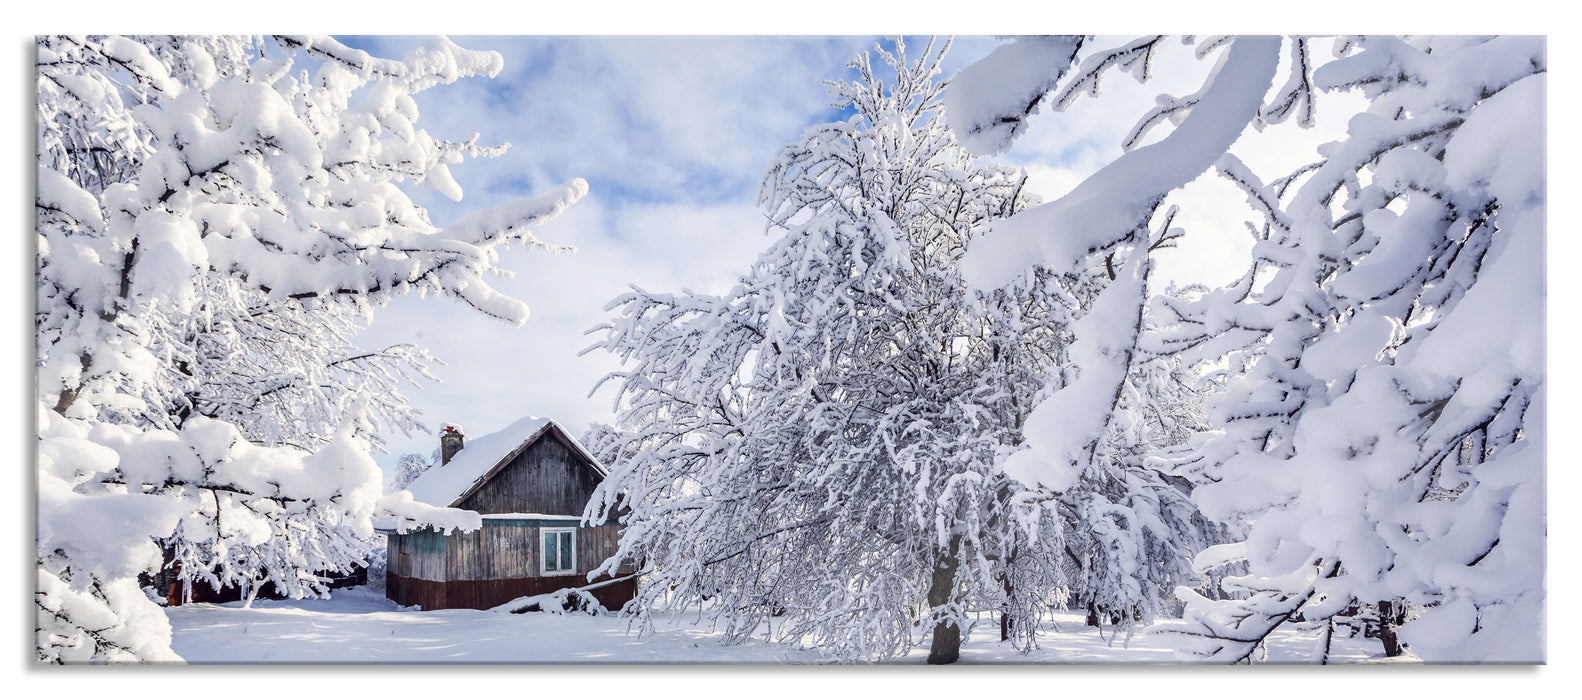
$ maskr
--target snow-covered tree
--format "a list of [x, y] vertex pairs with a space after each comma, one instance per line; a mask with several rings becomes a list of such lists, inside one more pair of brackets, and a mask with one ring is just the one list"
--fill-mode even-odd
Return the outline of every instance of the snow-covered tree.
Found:
[[[1190, 483], [1158, 470], [1153, 455], [1179, 449], [1204, 420], [1199, 374], [1187, 367], [1136, 353], [1137, 338], [1147, 326], [1144, 308], [1154, 253], [1175, 246], [1183, 232], [1171, 226], [1176, 209], [1164, 207], [1164, 194], [1196, 176], [1168, 162], [1203, 160], [1193, 150], [1235, 137], [1215, 131], [1207, 108], [1203, 117], [1181, 125], [1169, 140], [1146, 148], [1162, 158], [1111, 165], [1060, 199], [990, 225], [983, 239], [971, 246], [962, 264], [969, 282], [988, 290], [1013, 282], [1031, 266], [1057, 274], [1084, 276], [1073, 337], [1021, 431], [1026, 442], [1007, 454], [1001, 468], [1024, 489], [1015, 499], [1031, 508], [1056, 511], [1044, 521], [1063, 523], [1064, 566], [1073, 600], [1087, 610], [1090, 624], [1130, 626], [1172, 605], [1172, 588], [1198, 582], [1187, 557], [1227, 534], [1203, 519], [1189, 501]], [[974, 151], [988, 155], [1005, 149], [1046, 94], [1055, 90], [1086, 42], [1081, 37], [1039, 37], [1009, 43], [960, 73], [945, 98], [953, 131]], [[1088, 57], [1054, 100], [1061, 108], [1084, 91], [1096, 90], [1099, 73], [1114, 64], [1145, 76], [1157, 37]], [[1199, 93], [1190, 99], [1212, 105], [1235, 96]]]
[[[1098, 347], [1101, 366], [1119, 367], [1121, 357], [1173, 355], [1192, 365], [1233, 370], [1215, 400], [1210, 431], [1174, 467], [1201, 483], [1192, 496], [1206, 514], [1246, 529], [1243, 541], [1209, 548], [1195, 562], [1203, 571], [1234, 562], [1249, 573], [1223, 580], [1242, 599], [1213, 601], [1181, 588], [1186, 621], [1162, 630], [1186, 655], [1222, 661], [1255, 660], [1270, 632], [1286, 622], [1324, 623], [1350, 605], [1402, 600], [1419, 613], [1399, 630], [1399, 638], [1424, 660], [1542, 660], [1544, 633], [1544, 162], [1545, 44], [1543, 38], [1215, 38], [1198, 41], [1198, 56], [1218, 55], [1202, 90], [1186, 97], [1162, 96], [1132, 132], [1127, 153], [1085, 180], [1070, 195], [995, 227], [967, 257], [972, 280], [993, 287], [1029, 261], [1061, 268], [1090, 251], [1131, 246], [1175, 190], [1210, 168], [1242, 189], [1253, 212], [1251, 260], [1243, 277], [1220, 289], [1154, 298], [1144, 334], [1127, 327], [1079, 331], [1078, 342]], [[1094, 51], [1085, 38], [1062, 37], [1010, 43], [957, 77], [951, 121], [966, 142], [990, 151], [1004, 146], [1044, 97], [1058, 110], [1096, 86], [1109, 66], [1129, 67], [1144, 80], [1159, 36]], [[1230, 148], [1247, 127], [1268, 128], [1293, 118], [1303, 128], [1332, 117], [1348, 124], [1345, 138], [1321, 147], [1314, 162], [1286, 172], [1255, 173]], [[1029, 419], [1026, 473], [1061, 483], [1083, 468], [1080, 441], [1040, 415], [1065, 405], [1058, 392]], [[1317, 111], [1319, 91], [1353, 91], [1368, 101], [1361, 113], [1326, 116]], [[1167, 118], [1175, 128], [1156, 144], [1132, 146]], [[1143, 308], [1135, 295], [1124, 305], [1130, 320]], [[1333, 43], [1328, 59], [1314, 49]]]
[[[35, 313], [41, 489], [39, 552], [39, 658], [50, 661], [168, 659], [168, 626], [127, 581], [160, 563], [156, 540], [177, 553], [185, 575], [224, 584], [273, 582], [291, 596], [323, 590], [310, 572], [343, 568], [362, 557], [380, 488], [366, 453], [389, 431], [419, 427], [397, 388], [426, 374], [427, 355], [414, 347], [359, 350], [350, 338], [372, 309], [397, 296], [413, 293], [449, 295], [491, 316], [520, 324], [528, 308], [487, 285], [501, 246], [553, 249], [528, 232], [584, 195], [587, 185], [577, 179], [547, 197], [505, 203], [439, 228], [398, 186], [404, 180], [431, 186], [454, 200], [462, 195], [447, 167], [501, 149], [435, 139], [419, 128], [413, 94], [435, 85], [499, 71], [501, 58], [436, 38], [401, 61], [376, 58], [325, 37], [50, 37], [38, 39], [37, 309]], [[82, 511], [124, 515], [127, 524], [96, 533], [73, 524]], [[409, 520], [423, 509], [393, 500], [389, 507]]]
[[[1186, 446], [1193, 430], [1207, 427], [1202, 395], [1196, 389], [1198, 378], [1164, 360], [1155, 360], [1135, 366], [1122, 388], [1106, 439], [1095, 449], [1094, 461], [1080, 479], [1053, 500], [1065, 523], [1064, 546], [1073, 601], [1086, 611], [1090, 626], [1112, 625], [1130, 632], [1136, 622], [1151, 622], [1157, 614], [1178, 612], [1173, 589], [1202, 582], [1191, 566], [1190, 557], [1205, 547], [1225, 541], [1226, 531], [1203, 518], [1191, 501], [1192, 483], [1159, 467], [1159, 455], [1173, 455]], [[1033, 488], [1025, 498], [1040, 492]]]
[[421, 454], [413, 453], [406, 453], [399, 457], [395, 466], [396, 472], [392, 478], [388, 490], [393, 491], [405, 490], [406, 486], [432, 466], [430, 459]]
[[[930, 47], [913, 60], [902, 42], [878, 51], [895, 80], [883, 82], [864, 53], [851, 61], [859, 79], [829, 83], [837, 107], [855, 112], [847, 121], [812, 127], [769, 168], [759, 195], [777, 239], [727, 295], [634, 291], [611, 302], [616, 316], [597, 345], [621, 358], [617, 427], [600, 432], [600, 451], [621, 455], [588, 511], [596, 519], [618, 504], [630, 509], [618, 559], [642, 560], [652, 571], [639, 594], [639, 604], [701, 605], [733, 641], [743, 639], [768, 622], [770, 635], [850, 660], [885, 658], [903, 653], [932, 630], [932, 662], [954, 661], [972, 610], [1004, 601], [1003, 589], [1021, 579], [1003, 576], [1017, 526], [1007, 515], [1006, 484], [993, 473], [996, 451], [1013, 437], [1052, 359], [1066, 306], [1051, 275], [1028, 275], [1015, 290], [972, 295], [961, 279], [956, 261], [985, 223], [1025, 207], [1020, 174], [975, 162], [955, 143], [941, 120], [938, 73], [942, 53]], [[1032, 615], [1054, 590], [1041, 582], [1020, 587], [1018, 614]], [[1053, 562], [1048, 553], [1024, 553], [1024, 562]]]

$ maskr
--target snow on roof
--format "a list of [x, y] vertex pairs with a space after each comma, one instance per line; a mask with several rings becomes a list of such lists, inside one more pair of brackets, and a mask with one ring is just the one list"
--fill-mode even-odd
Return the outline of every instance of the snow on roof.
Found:
[[486, 520], [579, 520], [583, 519], [580, 514], [576, 515], [564, 515], [533, 513], [496, 513], [494, 514], [481, 514], [481, 517]]
[[[583, 515], [546, 514], [536, 513], [486, 513], [479, 516], [485, 521], [505, 521], [528, 520], [564, 522], [581, 522]], [[399, 523], [397, 518], [389, 516], [377, 516], [372, 519], [373, 528], [377, 531], [385, 533], [396, 533]]]
[[576, 451], [589, 460], [601, 475], [608, 473], [577, 440], [551, 419], [528, 416], [518, 420], [502, 430], [476, 438], [466, 438], [462, 449], [446, 464], [430, 468], [408, 485], [407, 490], [411, 492], [415, 501], [444, 507], [453, 505], [505, 458], [534, 440], [552, 425], [569, 441]]

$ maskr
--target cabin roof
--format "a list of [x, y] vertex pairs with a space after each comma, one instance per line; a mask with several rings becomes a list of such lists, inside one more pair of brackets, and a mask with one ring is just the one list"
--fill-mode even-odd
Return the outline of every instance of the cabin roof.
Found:
[[[583, 515], [567, 515], [528, 513], [480, 513], [485, 528], [494, 525], [525, 525], [542, 527], [547, 526], [580, 526], [583, 520]], [[397, 519], [389, 516], [375, 516], [373, 522], [375, 531], [385, 535], [398, 534], [407, 534], [398, 530]]]
[[437, 506], [452, 507], [461, 502], [494, 476], [498, 471], [533, 444], [552, 435], [563, 442], [603, 479], [609, 472], [574, 438], [552, 419], [528, 416], [518, 420], [502, 430], [479, 437], [466, 439], [461, 450], [447, 463], [430, 468], [409, 484], [407, 490], [411, 492], [415, 501]]

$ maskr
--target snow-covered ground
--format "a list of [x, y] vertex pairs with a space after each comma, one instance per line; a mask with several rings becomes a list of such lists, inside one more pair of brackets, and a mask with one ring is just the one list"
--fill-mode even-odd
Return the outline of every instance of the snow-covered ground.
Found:
[[[672, 614], [657, 619], [654, 630], [640, 636], [627, 620], [614, 616], [556, 615], [532, 613], [518, 615], [465, 610], [421, 611], [399, 608], [373, 590], [340, 590], [329, 600], [256, 601], [250, 610], [239, 604], [195, 604], [167, 609], [174, 631], [173, 649], [190, 663], [543, 663], [556, 664], [601, 663], [639, 664], [656, 663], [765, 664], [820, 662], [817, 652], [757, 641], [734, 646], [721, 645], [719, 634], [696, 622], [696, 615]], [[998, 639], [996, 622], [984, 617], [984, 633], [971, 635], [960, 660], [968, 664], [1027, 663], [1062, 664], [1143, 663], [1175, 663], [1172, 652], [1141, 636], [1127, 644], [1084, 625], [1079, 614], [1056, 615], [1055, 628], [1040, 635], [1040, 648], [1025, 657]], [[1270, 662], [1306, 662], [1313, 646], [1311, 636], [1286, 631], [1270, 644]], [[1337, 661], [1366, 661], [1382, 658], [1382, 647], [1373, 639], [1337, 639], [1332, 657]], [[916, 649], [897, 664], [924, 664], [927, 647]]]

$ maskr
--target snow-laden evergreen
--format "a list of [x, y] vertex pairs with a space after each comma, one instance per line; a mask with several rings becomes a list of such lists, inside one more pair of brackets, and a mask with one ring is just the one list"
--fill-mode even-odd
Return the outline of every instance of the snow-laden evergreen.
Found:
[[[1155, 219], [1176, 188], [1210, 167], [1247, 193], [1253, 248], [1245, 275], [1222, 288], [1156, 296], [1134, 332], [1138, 295], [1128, 300], [1126, 313], [1078, 330], [1078, 343], [1094, 347], [1099, 372], [1115, 373], [1131, 335], [1137, 358], [1170, 357], [1228, 377], [1214, 399], [1210, 430], [1167, 462], [1200, 485], [1192, 496], [1206, 514], [1245, 530], [1241, 541], [1207, 549], [1196, 560], [1202, 571], [1233, 564], [1248, 572], [1222, 581], [1240, 599], [1213, 601], [1184, 588], [1185, 622], [1161, 628], [1189, 659], [1257, 660], [1270, 633], [1286, 623], [1322, 624], [1351, 607], [1391, 603], [1411, 610], [1397, 638], [1421, 659], [1438, 661], [1541, 660], [1544, 654], [1544, 167], [1545, 43], [1543, 38], [1344, 38], [1332, 41], [1220, 37], [1198, 41], [1198, 55], [1219, 61], [1200, 91], [1187, 97], [1163, 96], [1132, 133], [1141, 134], [1169, 119], [1177, 126], [1159, 142], [1130, 150], [1059, 200], [996, 225], [964, 261], [975, 282], [997, 286], [1031, 262], [1063, 270], [1086, 251], [1124, 247]], [[1079, 38], [1070, 63], [1042, 72], [977, 73], [975, 94], [998, 94], [1007, 119], [1027, 114], [1030, 89], [1060, 109], [1108, 69], [1135, 60], [1133, 74], [1143, 80], [1154, 37], [1100, 50]], [[1249, 125], [1260, 129], [1290, 121], [1306, 128], [1325, 118], [1347, 123], [1346, 138], [1322, 146], [1313, 162], [1289, 172], [1254, 173], [1230, 147]], [[1007, 470], [1054, 485], [1069, 481], [1087, 443], [1040, 414], [1077, 415], [1056, 393], [1028, 420], [1029, 451], [1007, 462]], [[1357, 91], [1369, 105], [1357, 115], [1317, 112], [1316, 91]], [[1106, 391], [1072, 398], [1102, 411]], [[957, 129], [994, 120], [970, 113]]]
[[[1055, 341], [1053, 294], [970, 296], [956, 268], [965, 243], [989, 220], [1025, 206], [1018, 173], [973, 163], [944, 128], [939, 108], [941, 50], [910, 59], [899, 41], [891, 53], [878, 49], [895, 80], [883, 82], [864, 53], [851, 61], [859, 80], [828, 83], [837, 107], [856, 111], [847, 121], [812, 127], [770, 167], [759, 195], [776, 239], [734, 289], [722, 296], [634, 291], [611, 302], [617, 314], [597, 346], [622, 358], [617, 427], [598, 430], [596, 450], [632, 457], [614, 462], [588, 513], [597, 519], [617, 505], [628, 510], [619, 558], [642, 560], [650, 569], [636, 607], [698, 604], [738, 641], [769, 620], [774, 637], [816, 648], [837, 659], [881, 659], [903, 654], [931, 627], [941, 643], [960, 636], [971, 600], [997, 596], [996, 566], [1008, 531], [992, 470], [996, 448], [1012, 435]], [[988, 322], [972, 312], [993, 307]]]
[[[1206, 544], [1184, 491], [1134, 460], [1112, 459], [1068, 494], [1032, 493], [995, 465], [1015, 443], [1049, 371], [1071, 362], [1070, 321], [1105, 285], [1104, 262], [1058, 274], [1042, 270], [1020, 275], [1004, 289], [976, 294], [962, 278], [961, 255], [985, 227], [1030, 205], [1021, 175], [973, 160], [943, 124], [937, 52], [909, 61], [899, 41], [894, 54], [878, 51], [895, 75], [893, 86], [876, 76], [866, 54], [853, 59], [858, 81], [831, 83], [837, 106], [856, 111], [848, 121], [814, 127], [771, 166], [759, 195], [777, 239], [727, 296], [633, 292], [611, 303], [617, 314], [597, 346], [623, 358], [616, 427], [600, 426], [588, 438], [601, 455], [617, 456], [589, 516], [624, 507], [627, 528], [618, 559], [638, 559], [651, 568], [638, 606], [698, 604], [739, 640], [768, 620], [774, 637], [817, 648], [840, 660], [890, 658], [927, 639], [933, 663], [954, 661], [971, 611], [1001, 611], [1003, 633], [1030, 650], [1039, 619], [1071, 597], [1114, 618], [1150, 615], [1172, 588], [1193, 578], [1185, 554]], [[1137, 419], [1115, 447], [1159, 440], [1182, 417], [1175, 408], [1149, 415], [1133, 391]]]
[[[426, 377], [427, 353], [407, 345], [364, 351], [350, 339], [374, 308], [401, 294], [444, 294], [495, 317], [520, 324], [528, 308], [487, 285], [501, 245], [554, 250], [528, 232], [584, 195], [587, 185], [576, 179], [548, 196], [505, 203], [440, 228], [400, 190], [402, 181], [425, 184], [456, 200], [462, 193], [447, 167], [503, 149], [434, 139], [418, 127], [414, 94], [431, 86], [500, 71], [499, 54], [466, 50], [438, 37], [400, 61], [377, 58], [324, 37], [47, 37], [38, 39], [36, 354], [40, 413], [39, 657], [51, 661], [169, 660], [168, 624], [137, 589], [135, 576], [160, 566], [160, 544], [176, 557], [188, 579], [251, 587], [268, 581], [288, 595], [312, 595], [324, 589], [312, 572], [346, 569], [367, 554], [370, 516], [379, 508], [380, 474], [368, 455], [388, 432], [421, 428], [399, 391], [401, 384]], [[402, 516], [423, 517], [422, 509], [396, 507]]]
[[428, 458], [421, 454], [411, 453], [401, 454], [397, 460], [394, 474], [391, 478], [387, 491], [404, 491], [409, 484], [433, 466]]

